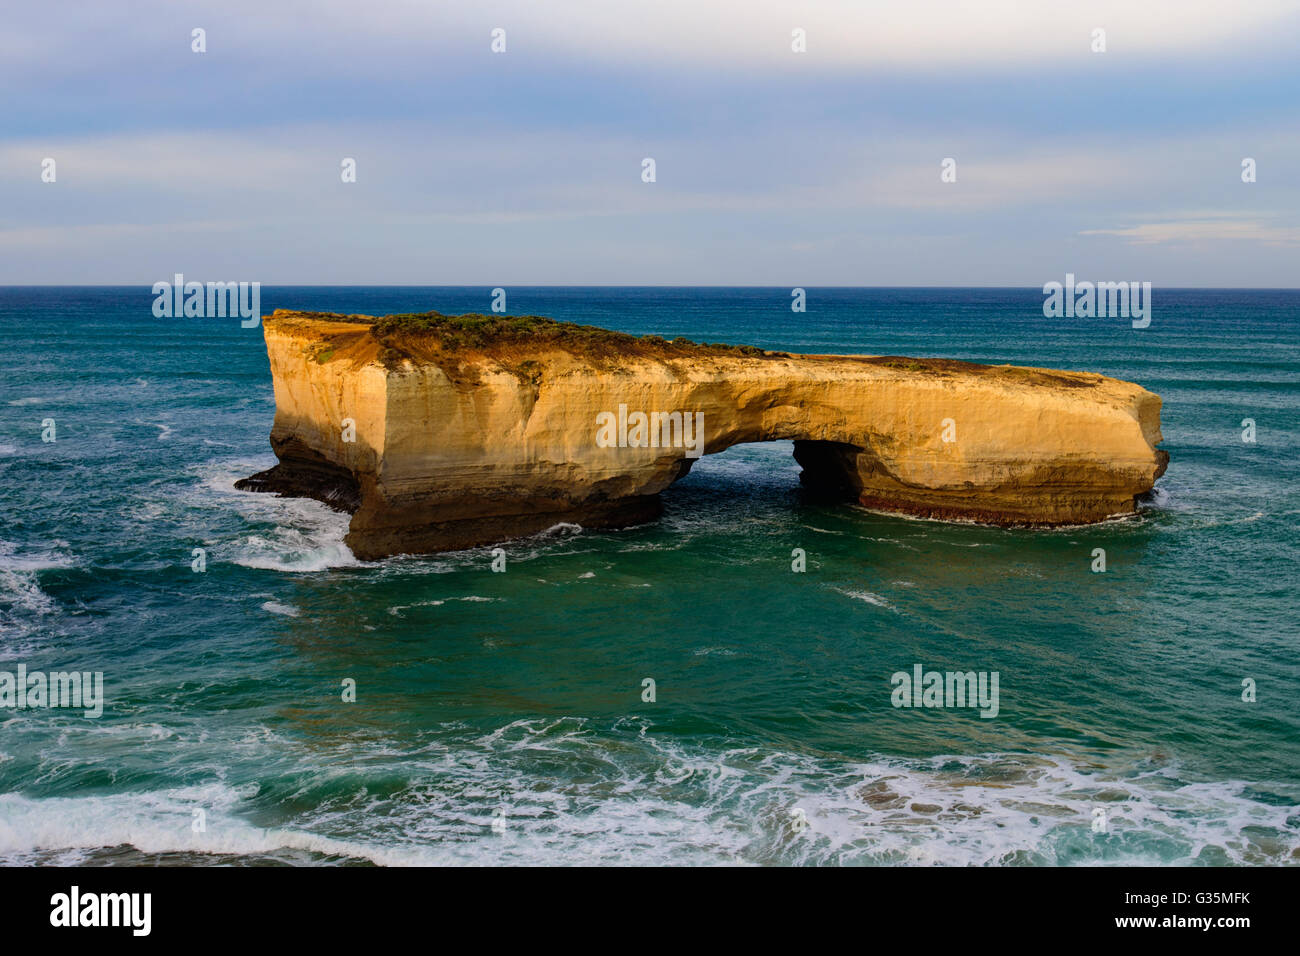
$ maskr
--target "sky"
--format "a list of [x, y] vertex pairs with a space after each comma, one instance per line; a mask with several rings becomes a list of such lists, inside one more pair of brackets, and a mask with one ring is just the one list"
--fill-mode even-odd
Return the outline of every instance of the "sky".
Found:
[[[1037, 286], [1066, 277], [1187, 287], [1300, 287], [1300, 0], [981, 0], [770, 2], [766, 0], [364, 0], [122, 0], [116, 3], [0, 0], [0, 284], [151, 284], [182, 272], [188, 280], [302, 284], [539, 285]], [[356, 182], [342, 182], [343, 159], [356, 160]], [[205, 30], [206, 53], [193, 52], [193, 29]], [[956, 182], [942, 182], [942, 162], [955, 160]], [[493, 29], [505, 30], [505, 52], [492, 52]], [[1256, 182], [1242, 182], [1244, 159], [1254, 159]], [[643, 159], [655, 160], [655, 182], [643, 182]], [[806, 52], [792, 50], [794, 30], [804, 30]], [[54, 182], [43, 181], [44, 160], [54, 159]]]

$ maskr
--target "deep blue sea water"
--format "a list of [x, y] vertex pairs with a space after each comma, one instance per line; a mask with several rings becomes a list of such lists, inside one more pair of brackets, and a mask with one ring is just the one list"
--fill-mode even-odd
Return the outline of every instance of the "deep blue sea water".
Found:
[[[1125, 319], [1044, 319], [1039, 290], [808, 289], [808, 312], [792, 313], [789, 289], [508, 288], [508, 309], [624, 330], [801, 351], [916, 355], [1090, 370], [1134, 381], [1161, 395], [1169, 470], [1139, 518], [1064, 531], [1005, 530], [889, 517], [805, 497], [789, 443], [744, 445], [704, 459], [666, 494], [662, 521], [613, 533], [565, 527], [508, 545], [508, 573], [491, 573], [488, 550], [360, 564], [342, 544], [347, 519], [314, 502], [235, 492], [233, 481], [271, 465], [272, 386], [261, 332], [229, 319], [154, 319], [149, 288], [0, 288], [0, 669], [104, 671], [108, 703], [97, 721], [67, 710], [0, 709], [0, 861], [40, 862], [991, 864], [1294, 863], [1300, 860], [1300, 484], [1300, 291], [1155, 291], [1151, 327], [1135, 331]], [[488, 288], [264, 288], [262, 306], [352, 312], [487, 311]], [[1000, 713], [892, 707], [890, 675], [915, 666], [1000, 673]], [[791, 549], [806, 549], [808, 572], [791, 573]], [[207, 549], [206, 572], [191, 571], [192, 548]], [[1107, 551], [1106, 573], [1090, 571], [1096, 547]], [[55, 419], [57, 441], [42, 442], [43, 420]], [[340, 700], [347, 679], [356, 680], [357, 703]], [[1256, 421], [1257, 441], [1242, 441], [1244, 418]], [[641, 700], [645, 677], [656, 680], [656, 701]]]

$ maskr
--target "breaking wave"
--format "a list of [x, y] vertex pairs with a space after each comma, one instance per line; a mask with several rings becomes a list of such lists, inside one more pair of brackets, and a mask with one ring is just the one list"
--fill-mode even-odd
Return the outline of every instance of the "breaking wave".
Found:
[[[289, 859], [306, 852], [315, 863], [352, 859], [383, 865], [430, 864], [780, 864], [1063, 865], [1096, 863], [1153, 864], [1274, 864], [1294, 862], [1300, 852], [1300, 801], [1294, 785], [1267, 786], [1240, 781], [1198, 782], [1181, 779], [1177, 767], [1147, 760], [1105, 769], [1059, 757], [995, 754], [854, 762], [754, 747], [718, 750], [661, 739], [642, 718], [623, 718], [608, 727], [573, 717], [517, 720], [483, 735], [455, 729], [417, 752], [364, 742], [379, 780], [401, 772], [408, 781], [398, 789], [334, 782], [356, 770], [336, 763], [298, 770], [311, 788], [336, 787], [313, 807], [266, 829], [244, 819], [255, 804], [265, 814], [260, 785], [214, 784], [154, 792], [34, 800], [13, 794], [0, 796], [0, 856], [10, 862], [69, 850], [94, 863], [94, 850], [126, 844], [145, 854], [190, 853]], [[580, 764], [584, 772], [563, 782], [553, 773], [557, 761]], [[207, 833], [191, 832], [194, 808], [207, 813]], [[1104, 833], [1095, 829], [1099, 808], [1105, 817]], [[808, 826], [793, 825], [798, 810]]]

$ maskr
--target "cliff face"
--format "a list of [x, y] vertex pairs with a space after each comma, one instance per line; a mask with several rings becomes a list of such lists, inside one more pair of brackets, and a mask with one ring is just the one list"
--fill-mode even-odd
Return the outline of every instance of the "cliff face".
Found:
[[746, 442], [791, 439], [806, 481], [841, 490], [869, 507], [940, 518], [971, 519], [1005, 525], [1054, 525], [1092, 522], [1135, 511], [1135, 495], [1148, 491], [1166, 466], [1159, 426], [1160, 398], [1134, 384], [1087, 373], [865, 356], [807, 356], [614, 337], [612, 342], [528, 333], [501, 342], [451, 333], [436, 322], [393, 328], [369, 320], [278, 311], [264, 322], [277, 406], [271, 440], [280, 465], [238, 484], [242, 488], [318, 498], [353, 513], [347, 543], [360, 559], [486, 545], [569, 521], [589, 527], [626, 525], [655, 517], [659, 493], [688, 470], [695, 457]]

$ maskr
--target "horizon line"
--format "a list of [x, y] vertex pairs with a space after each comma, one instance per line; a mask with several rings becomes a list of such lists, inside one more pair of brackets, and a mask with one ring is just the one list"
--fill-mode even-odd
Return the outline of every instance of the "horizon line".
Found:
[[[465, 289], [521, 288], [544, 289], [775, 289], [835, 289], [858, 290], [868, 289], [891, 290], [1032, 290], [1042, 292], [1039, 285], [818, 285], [725, 284], [717, 285], [693, 284], [628, 284], [496, 283], [492, 284], [342, 283], [258, 282], [259, 287], [285, 288], [360, 289], [392, 288]], [[153, 282], [137, 283], [46, 283], [0, 284], [0, 290], [56, 288], [109, 289], [152, 288]], [[1261, 291], [1300, 292], [1300, 286], [1159, 286], [1152, 282], [1152, 287], [1172, 291]], [[228, 280], [193, 280], [202, 282]], [[1082, 281], [1112, 281], [1086, 279]]]

